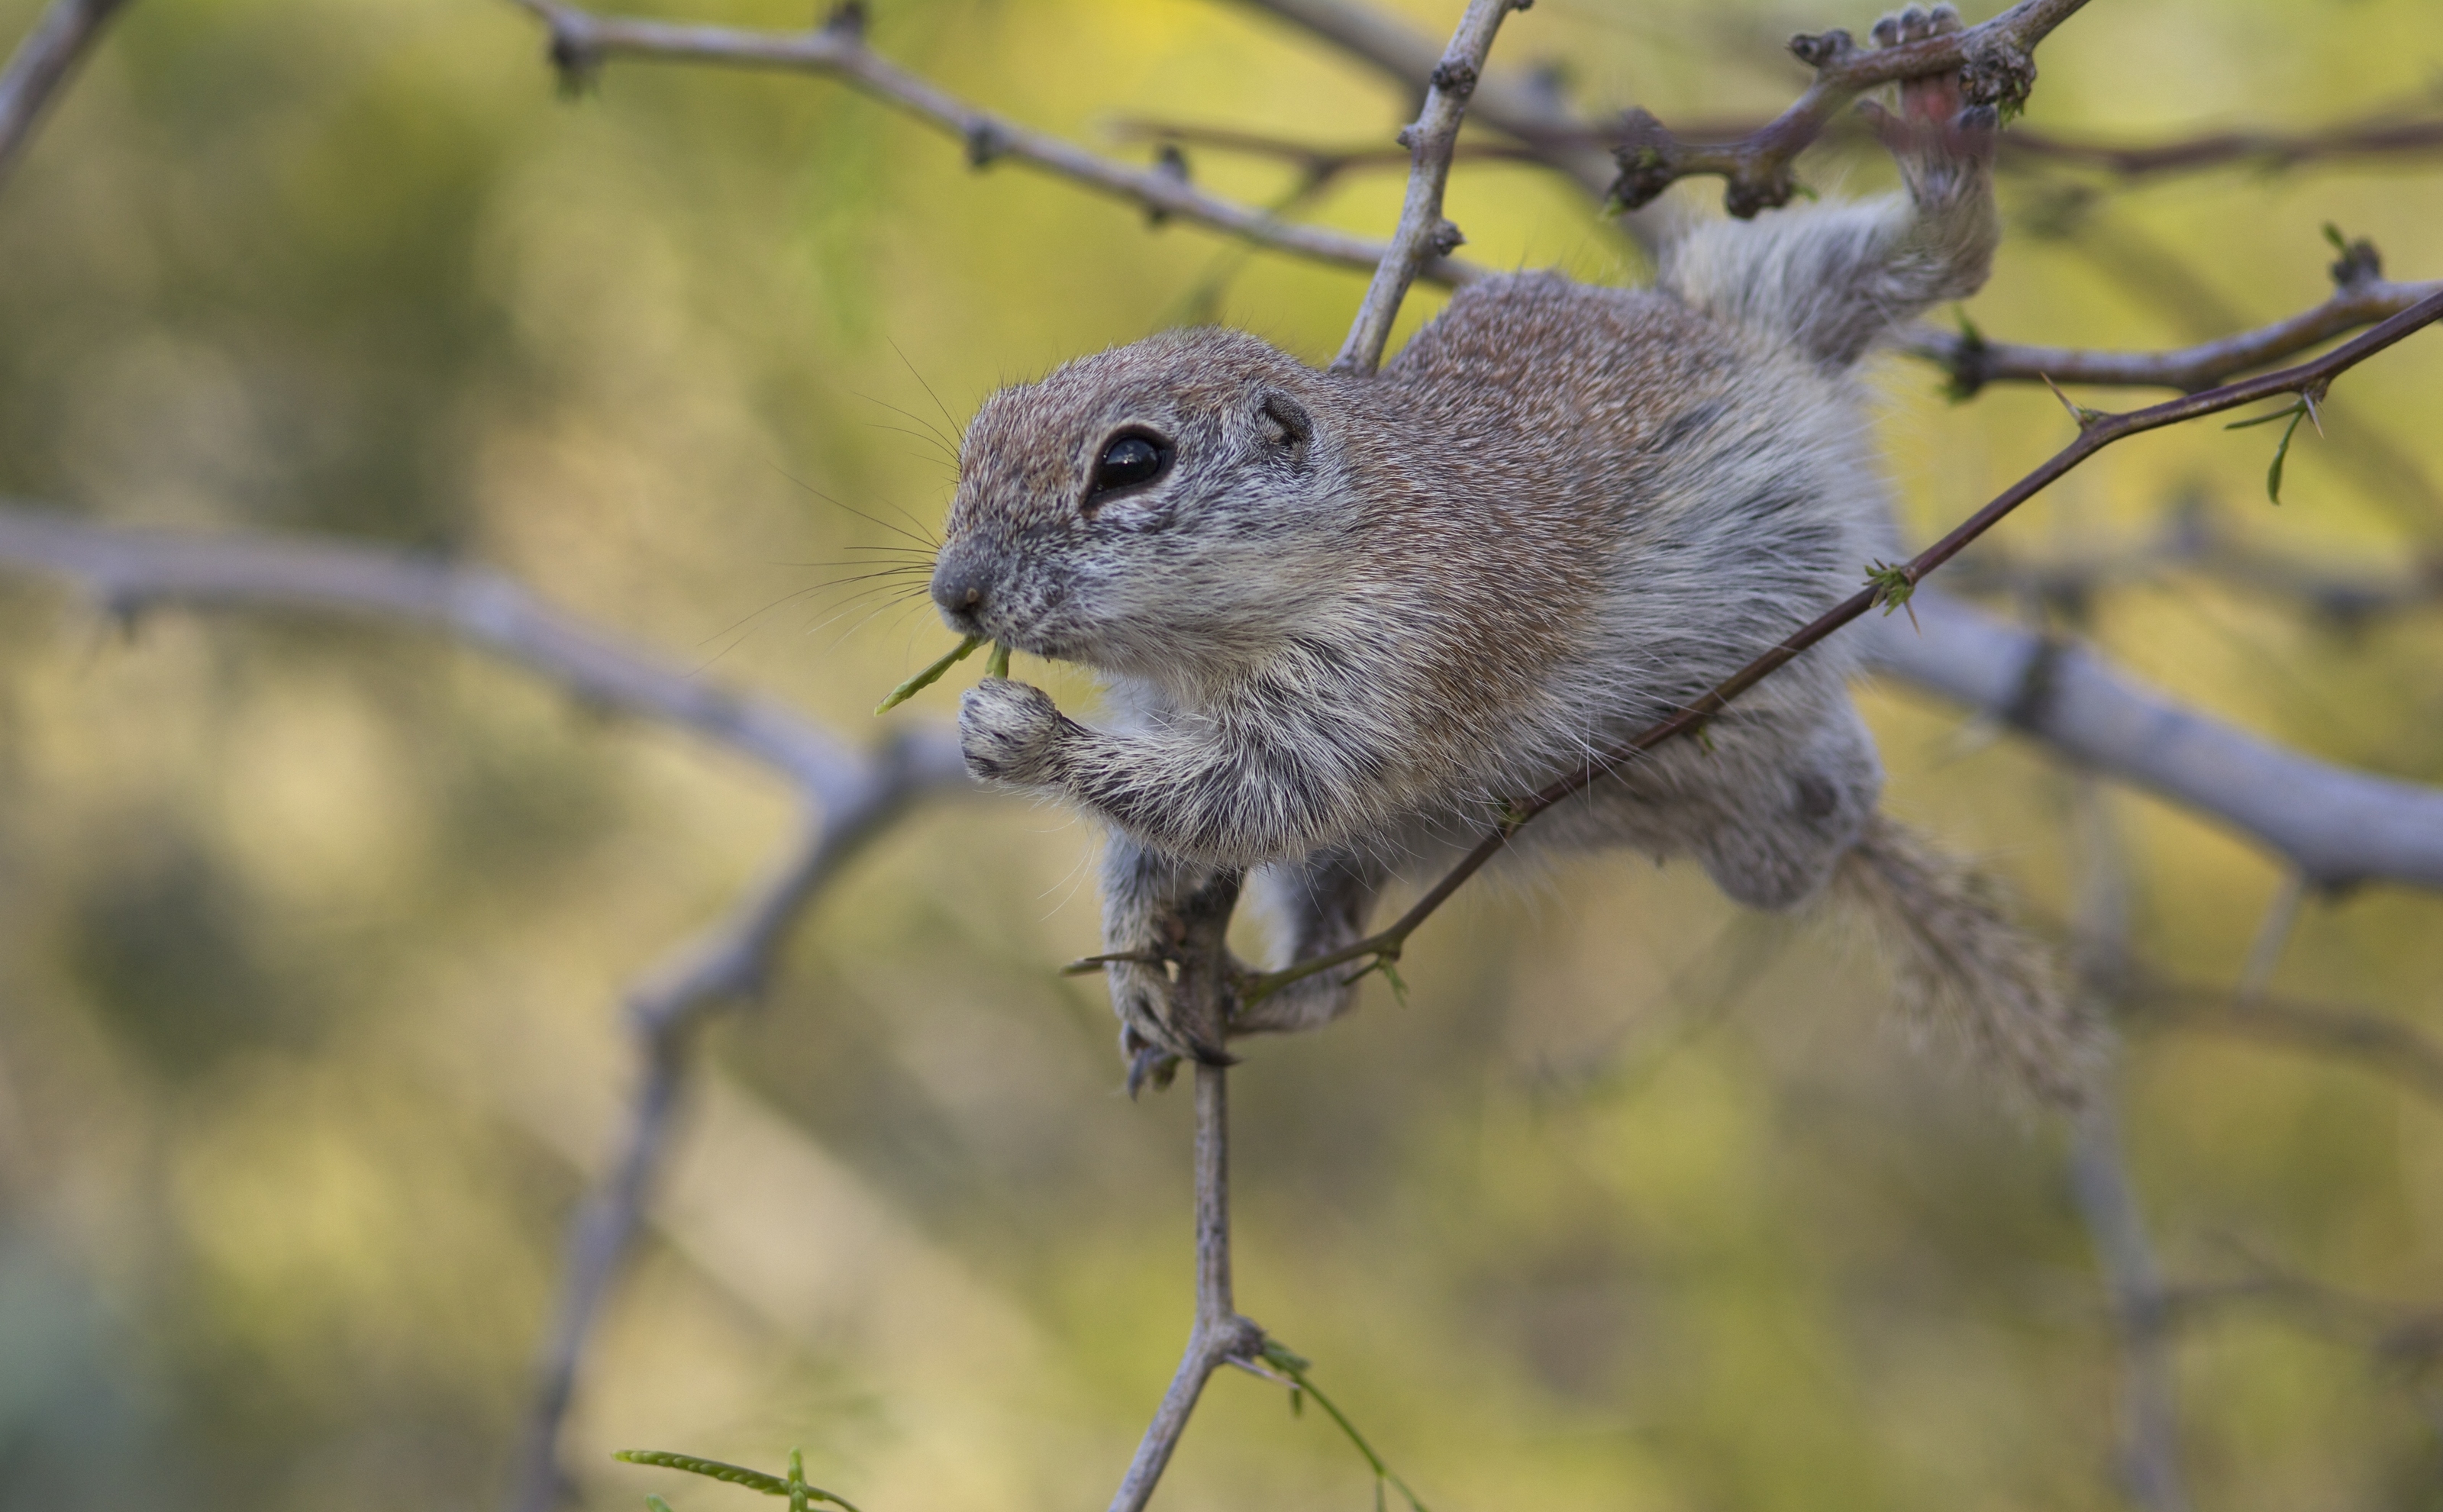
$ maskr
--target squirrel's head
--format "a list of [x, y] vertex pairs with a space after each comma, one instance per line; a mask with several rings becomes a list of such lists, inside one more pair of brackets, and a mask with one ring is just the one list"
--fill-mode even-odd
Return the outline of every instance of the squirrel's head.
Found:
[[1324, 586], [1343, 486], [1332, 380], [1246, 333], [1206, 328], [1165, 334], [1070, 363], [1039, 381], [1001, 390], [985, 402], [964, 435], [957, 490], [930, 591], [950, 627], [1036, 654], [1119, 672], [1156, 674], [1262, 654]]

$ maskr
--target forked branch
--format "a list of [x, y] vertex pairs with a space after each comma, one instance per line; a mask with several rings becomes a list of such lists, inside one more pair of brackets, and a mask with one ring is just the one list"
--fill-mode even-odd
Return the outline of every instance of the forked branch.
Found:
[[926, 792], [964, 781], [963, 768], [942, 739], [918, 737], [894, 739], [857, 766], [829, 809], [807, 812], [798, 840], [770, 877], [696, 940], [683, 947], [629, 993], [626, 1015], [637, 1056], [637, 1082], [611, 1160], [568, 1224], [555, 1305], [537, 1355], [527, 1418], [515, 1457], [507, 1506], [511, 1512], [549, 1512], [560, 1500], [560, 1434], [592, 1334], [624, 1257], [641, 1225], [668, 1148], [673, 1114], [693, 1058], [696, 1032], [718, 1009], [758, 998], [791, 931], [843, 864]]
[[[2325, 128], [2299, 132], [2225, 131], [2134, 144], [2067, 138], [2034, 131], [2011, 131], [1995, 143], [2002, 166], [2055, 163], [2097, 170], [2123, 179], [2146, 178], [2239, 164], [2286, 169], [2305, 163], [2413, 157], [2443, 152], [2443, 119], [2396, 110]], [[1560, 170], [1599, 198], [1609, 191], [1615, 173], [1590, 167], [1622, 148], [1652, 143], [1653, 118], [1634, 110], [1615, 120], [1580, 117], [1556, 90], [1529, 80], [1492, 72], [1480, 84], [1470, 113], [1479, 121], [1515, 139], [1521, 146], [1470, 149], [1490, 155], [1529, 158]], [[1421, 90], [1436, 58], [1433, 41], [1399, 18], [1360, 0], [1241, 0], [1245, 5], [1298, 27], [1397, 82]], [[1305, 158], [1317, 150], [1304, 144], [1240, 133], [1238, 141], [1211, 141], [1217, 149]], [[1765, 127], [1748, 123], [1689, 128], [1682, 137], [1729, 137], [1736, 143], [1759, 143], [1783, 129], [1788, 118]], [[1698, 148], [1680, 144], [1688, 173], [1719, 171], [1699, 165], [1700, 154], [1736, 154], [1736, 148]], [[1378, 155], [1323, 150], [1333, 161], [1352, 167], [1383, 162]], [[1836, 105], [1815, 114], [1817, 138], [1840, 126]], [[2060, 17], [2042, 20], [2048, 30]]]
[[844, 863], [922, 794], [968, 785], [956, 745], [941, 733], [905, 736], [869, 754], [849, 750], [780, 703], [728, 692], [668, 666], [547, 606], [503, 575], [376, 549], [258, 537], [116, 529], [0, 506], [0, 562], [43, 570], [83, 583], [111, 614], [127, 619], [160, 604], [367, 614], [429, 625], [497, 652], [590, 701], [679, 724], [778, 772], [799, 791], [806, 814], [799, 839], [766, 882], [629, 993], [626, 1014], [638, 1055], [637, 1083], [610, 1163], [570, 1222], [558, 1299], [537, 1356], [536, 1380], [506, 1504], [516, 1512], [547, 1512], [560, 1501], [558, 1437], [594, 1327], [652, 1193], [698, 1027], [718, 1008], [755, 996], [791, 929]]

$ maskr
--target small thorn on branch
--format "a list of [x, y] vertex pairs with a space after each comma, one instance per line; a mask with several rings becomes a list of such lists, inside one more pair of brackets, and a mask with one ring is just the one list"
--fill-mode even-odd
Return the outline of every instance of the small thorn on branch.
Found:
[[2040, 373], [2039, 377], [2070, 415], [2082, 432], [2111, 417], [2107, 412], [2076, 404], [2053, 382], [2049, 375]]
[[1875, 602], [1881, 605], [1886, 618], [1895, 610], [1906, 610], [1913, 629], [1922, 632], [1911, 601], [1919, 575], [1909, 563], [1891, 564], [1880, 560], [1867, 565], [1866, 577], [1875, 593]]
[[2361, 285], [2379, 282], [2382, 280], [2382, 259], [2372, 239], [2348, 240], [2333, 222], [2323, 226], [2323, 234], [2341, 255], [2327, 269], [2337, 289], [2347, 291]]
[[979, 171], [988, 167], [1005, 151], [1005, 144], [998, 126], [990, 119], [978, 118], [969, 122], [964, 134], [965, 155], [970, 168]]
[[861, 41], [866, 32], [869, 16], [867, 6], [860, 0], [844, 0], [831, 10], [821, 25], [820, 31], [831, 37]]
[[[1190, 168], [1188, 159], [1183, 148], [1175, 142], [1165, 142], [1158, 150], [1154, 166], [1157, 173], [1185, 188], [1190, 181]], [[1147, 224], [1153, 228], [1167, 224], [1171, 214], [1166, 208], [1157, 205], [1148, 205], [1146, 213]]]
[[597, 82], [601, 65], [600, 50], [592, 38], [584, 34], [565, 16], [555, 16], [550, 31], [546, 52], [562, 98], [575, 99], [590, 92]]

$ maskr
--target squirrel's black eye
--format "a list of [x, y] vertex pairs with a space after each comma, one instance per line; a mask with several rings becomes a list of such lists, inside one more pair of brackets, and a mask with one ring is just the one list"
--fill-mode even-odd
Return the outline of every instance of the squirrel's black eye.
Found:
[[1089, 496], [1150, 482], [1164, 471], [1169, 460], [1169, 449], [1144, 435], [1125, 435], [1110, 443], [1095, 465]]

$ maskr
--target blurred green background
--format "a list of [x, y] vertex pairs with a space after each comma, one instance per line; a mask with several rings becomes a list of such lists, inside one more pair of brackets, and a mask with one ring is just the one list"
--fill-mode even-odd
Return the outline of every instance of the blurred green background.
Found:
[[[1318, 361], [1335, 349], [1362, 282], [1143, 217], [1010, 164], [971, 173], [953, 145], [827, 82], [628, 63], [561, 100], [531, 21], [500, 0], [136, 0], [0, 197], [0, 492], [114, 522], [321, 531], [485, 561], [717, 679], [776, 691], [858, 741], [877, 694], [947, 644], [928, 608], [817, 565], [894, 538], [858, 515], [938, 520], [948, 473], [898, 410], [961, 418], [994, 385], [1209, 308]], [[605, 719], [468, 649], [365, 624], [162, 612], [122, 628], [50, 584], [0, 585], [0, 1507], [428, 1508], [496, 1502], [568, 1209], [608, 1146], [630, 1075], [618, 991], [754, 878], [784, 838], [788, 796], [771, 776], [670, 729]], [[2114, 1504], [2116, 1339], [2065, 1176], [2065, 1139], [1887, 1030], [1874, 966], [1804, 923], [1737, 919], [1696, 873], [1616, 859], [1469, 893], [1411, 949], [1405, 1008], [1380, 991], [1327, 1033], [1252, 1046], [1238, 1091], [1241, 1305], [1292, 1345], [1435, 1508], [2085, 1508]], [[1052, 973], [1094, 940], [1090, 828], [1053, 809], [956, 799], [886, 835], [810, 916], [764, 1007], [715, 1029], [655, 1222], [612, 1303], [568, 1438], [588, 1506], [742, 1506], [745, 1493], [611, 1464], [611, 1448], [664, 1446], [772, 1466], [803, 1443], [812, 1475], [874, 1512], [1101, 1505], [1170, 1371], [1189, 1319], [1185, 1096], [1125, 1100], [1100, 986]], [[2138, 1031], [2122, 1073], [2133, 1173], [2170, 1278], [2209, 1286], [2280, 1273], [2330, 1288], [2183, 1311], [2175, 1348], [2195, 1501], [2211, 1509], [2443, 1508], [2443, 1382], [2387, 1322], [2443, 1309], [2443, 1116], [2387, 1078], [2232, 1039]], [[2324, 291], [2323, 222], [2377, 239], [2396, 278], [2443, 277], [2434, 160], [2151, 182], [2068, 215], [2057, 185], [2011, 181], [2011, 237], [1974, 318], [1993, 337], [2119, 346], [2172, 345], [2305, 307]], [[1380, 142], [1405, 115], [1400, 92], [1300, 37], [1214, 0], [879, 0], [873, 45], [974, 101], [1143, 159], [1109, 131], [1135, 115]], [[2382, 574], [2443, 550], [2443, 337], [2426, 335], [2342, 380], [2274, 509], [2262, 494], [2272, 432], [2197, 428], [2133, 442], [2069, 478], [2000, 534], [2015, 559], [2110, 552], [2186, 506], [2290, 559]], [[2430, 0], [2107, 0], [2048, 42], [2030, 124], [2122, 140], [2438, 105], [2443, 14]], [[2194, 703], [2338, 762], [2443, 783], [2443, 628], [2430, 611], [2336, 628], [2265, 592], [2175, 574], [2100, 596], [2085, 627], [2125, 666]], [[1498, 58], [1561, 63], [1577, 101], [1704, 120], [1766, 115], [1804, 83], [1778, 41], [1871, 13], [1681, 0], [1543, 0], [1504, 31]], [[1899, 811], [1993, 861], [2043, 919], [2075, 912], [2071, 780], [2032, 750], [1889, 688], [1870, 695]], [[2278, 874], [2248, 845], [2153, 801], [2113, 792], [2144, 958], [2189, 980], [2233, 982]], [[1225, 1372], [1161, 1492], [1164, 1507], [1362, 1508], [1371, 1477], [1319, 1416]], [[2068, 422], [2040, 390], [1946, 405], [1929, 370], [1890, 358], [1882, 422], [1913, 533], [1956, 519], [2065, 440]], [[2375, 887], [2307, 908], [2274, 986], [2443, 1031], [2443, 914], [2433, 898]], [[1464, 166], [1450, 202], [1478, 259], [1634, 282], [1637, 259], [1568, 187], [1517, 167]], [[1400, 186], [1379, 174], [1333, 190], [1318, 217], [1380, 235]], [[1198, 154], [1199, 181], [1253, 199], [1282, 191], [1281, 169]], [[799, 5], [675, 3], [665, 12], [799, 27]], [[1887, 169], [1811, 157], [1809, 183], [1880, 189]], [[0, 36], [21, 35], [36, 5], [0, 0]], [[1455, 3], [1400, 7], [1439, 36]]]

